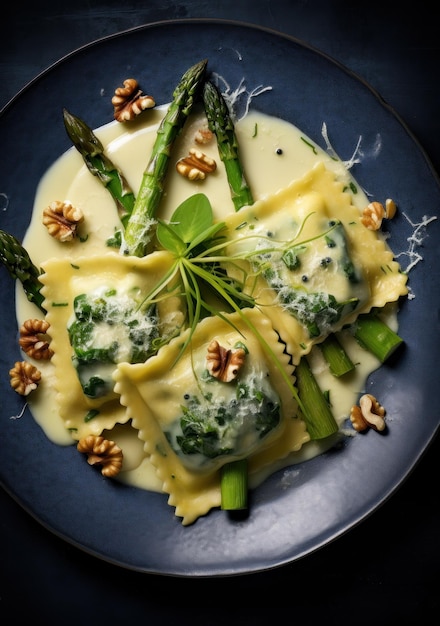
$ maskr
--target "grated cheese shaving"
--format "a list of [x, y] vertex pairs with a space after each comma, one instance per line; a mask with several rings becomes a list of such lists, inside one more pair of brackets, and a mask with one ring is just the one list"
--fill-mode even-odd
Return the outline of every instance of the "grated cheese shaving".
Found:
[[[406, 267], [402, 267], [402, 272], [408, 274], [419, 262], [423, 260], [423, 256], [416, 249], [420, 247], [427, 236], [426, 227], [438, 217], [434, 216], [430, 217], [425, 215], [420, 222], [414, 223], [404, 212], [403, 215], [413, 229], [412, 234], [406, 239], [409, 245], [407, 250], [401, 252], [396, 255], [396, 259], [405, 256], [409, 259]], [[361, 158], [365, 156], [365, 152], [361, 149], [362, 135], [360, 135], [356, 146], [350, 159], [341, 161], [348, 171], [356, 164], [361, 163]], [[329, 138], [327, 124], [323, 121], [321, 132], [328, 154], [334, 159], [341, 160], [332, 145]], [[380, 134], [378, 134], [372, 148], [372, 155], [376, 156], [381, 152], [382, 143]], [[409, 286], [408, 299], [410, 300], [416, 298], [413, 292]], [[389, 235], [384, 234], [384, 238], [387, 239]]]
[[396, 255], [397, 258], [404, 256], [408, 257], [409, 261], [407, 267], [402, 267], [402, 271], [408, 274], [419, 262], [423, 260], [423, 256], [416, 249], [422, 246], [424, 241], [427, 236], [426, 227], [433, 221], [438, 218], [435, 216], [428, 217], [426, 215], [422, 217], [422, 221], [417, 223], [412, 222], [406, 213], [403, 213], [403, 215], [413, 229], [412, 234], [407, 239], [409, 246], [407, 250]]
[[[256, 97], [267, 91], [271, 91], [273, 87], [260, 85], [254, 88], [249, 92], [242, 77], [237, 87], [233, 91], [226, 80], [221, 75], [214, 73], [216, 84], [219, 88], [230, 112], [231, 116], [235, 122], [245, 118], [249, 111], [252, 100]], [[246, 96], [244, 106], [241, 105], [241, 98], [244, 94]], [[221, 82], [224, 87], [219, 87]], [[239, 106], [241, 113], [237, 111]]]
[[[321, 134], [326, 145], [326, 150], [331, 157], [341, 161], [347, 170], [349, 170], [356, 164], [360, 163], [362, 157], [366, 156], [366, 152], [361, 149], [362, 135], [359, 136], [358, 141], [351, 157], [347, 160], [341, 160], [332, 145], [329, 138], [328, 133], [327, 124], [323, 122], [321, 130]], [[371, 150], [371, 156], [375, 157], [380, 153], [382, 146], [382, 140], [380, 134], [376, 134], [376, 138]]]
[[22, 409], [19, 414], [10, 416], [11, 421], [12, 420], [15, 420], [20, 419], [23, 415], [28, 405], [28, 403], [25, 403]]

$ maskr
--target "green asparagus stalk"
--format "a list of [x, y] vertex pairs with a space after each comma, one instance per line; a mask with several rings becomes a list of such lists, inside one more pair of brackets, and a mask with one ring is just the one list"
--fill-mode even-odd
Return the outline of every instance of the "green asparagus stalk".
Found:
[[339, 341], [335, 334], [330, 334], [324, 341], [319, 344], [319, 346], [332, 374], [336, 377], [340, 377], [353, 370], [355, 366]]
[[354, 324], [355, 331], [354, 335], [361, 346], [368, 350], [378, 358], [381, 363], [385, 362], [403, 342], [403, 339], [396, 333], [374, 313], [364, 314], [359, 316]]
[[[235, 133], [234, 124], [223, 96], [213, 83], [206, 80], [203, 91], [203, 100], [210, 130], [216, 135], [220, 158], [224, 162], [232, 198], [236, 211], [238, 211], [244, 206], [253, 204], [252, 192], [246, 180], [240, 159], [237, 139]], [[331, 411], [306, 361], [298, 370], [302, 375], [302, 394], [308, 401], [302, 404], [310, 415], [316, 414], [314, 399], [315, 392], [322, 400], [323, 406], [318, 402], [319, 417], [315, 422], [321, 426], [314, 426], [314, 438], [321, 438], [327, 436], [337, 430], [337, 426]], [[348, 367], [348, 357], [340, 344], [339, 359], [345, 361], [345, 367]]]
[[142, 257], [147, 253], [149, 243], [152, 237], [151, 231], [155, 223], [154, 217], [162, 197], [164, 189], [164, 184], [173, 146], [182, 129], [187, 118], [191, 112], [201, 90], [205, 76], [207, 60], [203, 60], [188, 69], [182, 77], [175, 89], [173, 95], [173, 99], [158, 129], [156, 138], [149, 161], [143, 175], [132, 213], [126, 226], [125, 241], [128, 253], [135, 256]]
[[206, 81], [203, 90], [203, 100], [209, 128], [216, 136], [220, 158], [224, 164], [232, 198], [236, 212], [244, 206], [253, 204], [253, 197], [249, 186], [246, 180], [239, 156], [239, 149], [234, 127], [234, 124], [226, 103], [222, 95], [216, 86], [211, 81]]
[[[216, 136], [220, 158], [224, 163], [233, 203], [236, 211], [254, 202], [250, 188], [246, 180], [239, 156], [238, 144], [232, 119], [223, 97], [219, 91], [211, 82], [207, 81], [204, 86], [203, 95], [204, 104], [209, 128]], [[301, 379], [298, 388], [302, 390], [300, 397], [304, 410], [310, 418], [308, 422], [308, 429], [312, 439], [324, 438], [337, 431], [338, 427], [331, 411], [304, 357], [297, 369], [298, 375]], [[247, 491], [247, 463], [241, 462], [234, 462], [223, 467], [221, 481], [222, 509], [231, 509], [246, 508], [244, 501], [244, 485]]]
[[[234, 124], [223, 96], [213, 83], [206, 80], [203, 91], [203, 100], [210, 130], [216, 135], [220, 158], [224, 162], [232, 199], [236, 211], [247, 205], [253, 204], [252, 192], [246, 180], [239, 156], [238, 142], [235, 133]], [[323, 353], [332, 373], [336, 376], [340, 376], [346, 372], [352, 370], [354, 366], [344, 349], [334, 336], [330, 336], [322, 345]]]
[[228, 463], [221, 468], [221, 510], [241, 510], [247, 508], [248, 492], [248, 473], [247, 460], [243, 459]]
[[323, 439], [337, 432], [338, 426], [323, 392], [320, 388], [305, 356], [300, 361], [295, 370], [297, 381], [298, 394], [304, 411], [302, 416], [306, 423], [308, 432], [312, 440]]
[[33, 264], [27, 251], [14, 236], [0, 229], [0, 260], [6, 268], [13, 279], [17, 279], [21, 282], [28, 300], [36, 305], [43, 313], [47, 313], [43, 306], [44, 298], [41, 293], [42, 284], [39, 279], [40, 273], [39, 269]]
[[132, 212], [135, 200], [134, 194], [123, 174], [119, 169], [108, 157], [104, 152], [104, 148], [101, 142], [88, 125], [80, 118], [63, 109], [63, 116], [65, 128], [70, 139], [83, 158], [84, 161], [90, 172], [99, 179], [111, 194], [115, 201], [119, 217], [124, 227], [125, 227], [129, 217]]
[[[240, 161], [237, 141], [233, 122], [223, 97], [217, 88], [210, 82], [206, 80], [203, 90], [204, 105], [209, 127], [216, 137], [220, 157], [225, 166], [231, 197], [236, 211], [249, 204], [253, 204], [253, 199], [250, 188], [245, 178]], [[248, 480], [248, 466], [247, 459], [229, 463], [223, 466], [221, 474], [221, 509], [226, 510], [238, 510], [247, 508]]]

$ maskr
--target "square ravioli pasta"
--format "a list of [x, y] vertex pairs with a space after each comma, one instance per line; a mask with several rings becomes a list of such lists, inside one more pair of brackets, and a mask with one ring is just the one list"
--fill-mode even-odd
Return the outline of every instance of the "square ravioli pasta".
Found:
[[354, 322], [359, 315], [384, 306], [407, 294], [407, 276], [402, 272], [381, 232], [368, 229], [361, 221], [362, 212], [351, 203], [351, 189], [336, 179], [335, 174], [319, 162], [306, 174], [278, 192], [261, 199], [226, 219], [228, 244], [227, 255], [234, 258], [234, 263], [226, 263], [225, 268], [230, 275], [240, 280], [245, 275], [245, 291], [253, 296], [256, 304], [264, 314], [268, 316], [297, 363], [301, 355], [309, 352], [312, 346], [343, 327]]
[[61, 418], [74, 439], [80, 439], [90, 434], [99, 435], [104, 430], [110, 430], [115, 424], [127, 422], [126, 413], [113, 389], [114, 384], [112, 375], [117, 363], [125, 360], [141, 362], [156, 352], [160, 345], [179, 332], [184, 316], [180, 298], [174, 296], [165, 299], [159, 306], [144, 308], [145, 295], [154, 290], [171, 266], [172, 258], [167, 252], [156, 252], [144, 258], [126, 257], [112, 252], [91, 257], [52, 259], [43, 264], [42, 291], [54, 354], [52, 358], [57, 401]]
[[[120, 363], [114, 374], [116, 391], [127, 408], [126, 420], [131, 420], [145, 444], [144, 449], [162, 484], [162, 490], [169, 495], [168, 501], [185, 526], [221, 504], [220, 482], [222, 465], [237, 459], [248, 458], [249, 475], [298, 450], [310, 439], [303, 421], [298, 417], [293, 385], [293, 367], [269, 320], [256, 309], [243, 309], [241, 313], [206, 318], [199, 322], [193, 332], [187, 330], [143, 364]], [[232, 371], [228, 366], [233, 363]]]

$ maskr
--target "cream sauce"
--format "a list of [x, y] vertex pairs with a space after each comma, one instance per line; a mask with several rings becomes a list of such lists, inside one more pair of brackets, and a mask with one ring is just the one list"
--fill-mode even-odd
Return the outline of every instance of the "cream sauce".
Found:
[[[45, 260], [67, 254], [72, 258], [104, 252], [106, 239], [120, 226], [115, 206], [110, 195], [98, 180], [90, 174], [76, 148], [71, 148], [54, 162], [42, 179], [37, 189], [32, 218], [23, 243], [35, 265], [39, 266]], [[320, 159], [345, 182], [354, 182], [342, 163], [333, 159], [297, 128], [288, 122], [253, 111], [235, 125], [246, 175], [255, 200], [276, 192], [304, 174]], [[138, 188], [156, 136], [157, 126], [167, 107], [158, 107], [145, 113], [130, 125], [113, 122], [95, 131], [113, 162], [119, 165], [134, 190]], [[330, 389], [333, 412], [341, 428], [351, 408], [364, 388], [368, 374], [379, 366], [379, 362], [359, 347], [356, 341], [348, 333], [342, 338], [347, 351], [357, 366], [353, 374], [341, 381], [329, 374], [319, 349], [313, 349], [311, 360], [312, 368], [323, 390]], [[159, 216], [167, 219], [181, 202], [194, 193], [203, 192], [210, 198], [216, 218], [221, 219], [234, 210], [225, 173], [214, 141], [199, 148], [217, 162], [217, 170], [203, 181], [191, 182], [179, 175], [171, 163]], [[141, 488], [160, 491], [161, 486], [153, 468], [144, 455], [142, 442], [138, 439], [136, 431], [128, 425], [119, 425], [103, 436], [117, 442], [124, 451], [124, 467], [117, 479]], [[37, 362], [44, 383], [27, 400], [34, 418], [49, 438], [59, 445], [72, 445], [72, 439], [57, 412], [51, 363]], [[42, 210], [54, 200], [67, 200], [84, 211], [85, 219], [81, 235], [87, 235], [87, 241], [76, 240], [73, 244], [62, 244], [48, 236], [42, 221]], [[251, 486], [255, 486], [276, 469], [310, 458], [328, 448], [334, 441], [321, 444], [311, 442], [285, 459], [277, 466], [254, 478]], [[178, 140], [173, 155], [174, 162], [188, 154], [189, 148], [194, 147], [194, 134], [204, 123], [204, 115], [199, 111], [188, 120], [185, 131]], [[20, 284], [17, 288], [17, 319], [19, 324], [30, 317], [41, 317], [41, 313], [26, 300]], [[352, 200], [360, 209], [368, 204], [368, 199], [356, 183], [357, 192]]]

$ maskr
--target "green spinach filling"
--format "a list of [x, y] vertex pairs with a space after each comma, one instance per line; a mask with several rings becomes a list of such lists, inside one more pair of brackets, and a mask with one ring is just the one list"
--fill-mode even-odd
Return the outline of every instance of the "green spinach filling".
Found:
[[172, 448], [186, 464], [196, 467], [202, 467], [207, 461], [226, 456], [246, 456], [281, 422], [280, 405], [278, 396], [267, 382], [254, 374], [245, 380], [226, 385], [230, 393], [220, 393], [226, 389], [224, 384], [213, 378], [209, 384], [216, 384], [216, 390], [206, 392], [202, 395], [186, 394], [181, 409], [182, 413], [174, 422], [170, 429], [165, 433]]
[[150, 305], [145, 311], [139, 306], [138, 297], [139, 293], [136, 289], [126, 292], [113, 289], [102, 288], [89, 293], [80, 294], [74, 299], [73, 318], [68, 328], [69, 339], [73, 350], [73, 362], [85, 395], [94, 398], [102, 397], [111, 391], [113, 387], [112, 373], [114, 369], [114, 364], [121, 362], [140, 363], [156, 352], [161, 344], [158, 327], [158, 318], [155, 305]]
[[[263, 253], [254, 262], [269, 285], [276, 293], [280, 305], [306, 327], [311, 338], [329, 333], [341, 318], [355, 309], [359, 304], [363, 289], [362, 278], [349, 256], [348, 244], [342, 223], [333, 219], [325, 225], [325, 234], [320, 238], [322, 242], [319, 250], [326, 253], [318, 255], [313, 241], [285, 248], [276, 249]], [[331, 293], [321, 290], [314, 290], [313, 284], [326, 284], [325, 279], [319, 279], [319, 275], [335, 268], [344, 276], [346, 281], [352, 286], [353, 297], [340, 301]]]

